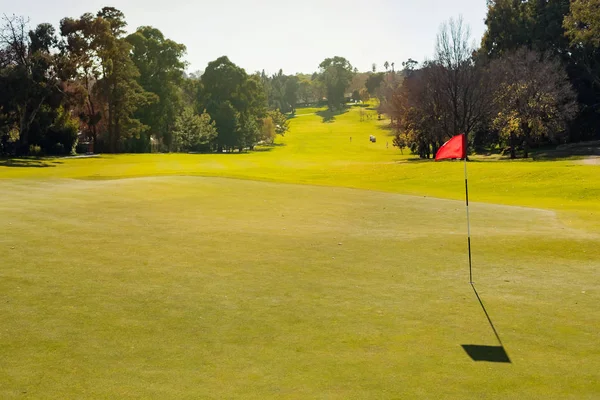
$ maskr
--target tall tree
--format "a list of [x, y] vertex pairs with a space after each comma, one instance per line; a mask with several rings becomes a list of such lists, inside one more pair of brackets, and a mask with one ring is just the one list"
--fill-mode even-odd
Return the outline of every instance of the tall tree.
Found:
[[132, 45], [131, 57], [139, 72], [138, 82], [145, 91], [156, 94], [158, 100], [141, 107], [137, 110], [136, 115], [142, 123], [149, 126], [148, 135], [144, 135], [142, 140], [137, 142], [142, 146], [138, 150], [147, 151], [150, 143], [149, 136], [153, 135], [160, 139], [168, 149], [171, 144], [171, 135], [175, 120], [182, 106], [182, 101], [180, 87], [182, 86], [185, 63], [182, 59], [186, 50], [185, 46], [166, 38], [158, 29], [147, 26], [142, 26], [134, 33], [128, 36], [127, 41]]
[[384, 75], [386, 75], [382, 72], [378, 72], [380, 73], [374, 73], [369, 75], [365, 83], [365, 86], [368, 92], [371, 96], [375, 96], [382, 83], [384, 79]]
[[248, 76], [244, 70], [233, 63], [225, 56], [209, 63], [201, 79], [203, 87], [200, 102], [215, 121], [218, 134], [215, 144], [219, 152], [224, 149], [233, 150], [236, 146], [240, 151], [245, 147], [252, 147], [260, 137], [260, 122], [266, 115], [266, 97], [260, 75]]
[[343, 107], [345, 102], [345, 92], [352, 80], [353, 74], [354, 76], [353, 68], [349, 61], [342, 57], [337, 56], [335, 57], [326, 59], [319, 65], [320, 73], [320, 79], [326, 89], [328, 103], [329, 109], [335, 109]]
[[[131, 137], [138, 137], [149, 128], [133, 115], [140, 107], [157, 100], [156, 96], [144, 91], [137, 81], [140, 73], [130, 57], [132, 47], [124, 38], [126, 24], [123, 12], [111, 7], [104, 7], [95, 15], [85, 14], [79, 19], [62, 19], [61, 24], [61, 31], [66, 40], [65, 50], [76, 64], [75, 69], [84, 83], [83, 88], [86, 106], [83, 120], [87, 124], [91, 136], [102, 144], [107, 151], [114, 152], [122, 150], [124, 140]], [[104, 129], [100, 132], [96, 129], [100, 119], [104, 120], [102, 125]]]
[[[56, 51], [57, 40], [54, 28], [49, 24], [40, 24], [33, 30], [28, 32], [27, 21], [22, 17], [11, 17], [3, 16], [3, 24], [0, 28], [0, 47], [1, 87], [3, 93], [1, 106], [9, 124], [18, 137], [17, 152], [25, 155], [29, 150], [31, 127], [43, 106], [57, 96], [64, 95], [61, 76], [68, 70], [61, 65], [61, 56]], [[57, 108], [60, 104], [54, 100], [54, 108]]]
[[483, 68], [477, 66], [473, 57], [474, 51], [470, 43], [470, 29], [463, 24], [462, 17], [456, 20], [451, 18], [448, 23], [442, 25], [436, 43], [435, 64], [440, 67], [433, 70], [433, 78], [442, 95], [441, 104], [444, 109], [444, 114], [447, 119], [445, 134], [447, 138], [462, 133], [469, 135], [485, 120], [490, 110], [491, 87], [483, 73]]

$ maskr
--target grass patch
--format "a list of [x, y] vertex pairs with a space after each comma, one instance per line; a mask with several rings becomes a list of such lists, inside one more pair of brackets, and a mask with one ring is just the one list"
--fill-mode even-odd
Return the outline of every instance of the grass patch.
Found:
[[356, 190], [196, 177], [157, 177], [106, 181], [61, 180], [3, 182], [0, 198], [6, 228], [0, 296], [1, 349], [0, 397], [118, 398], [387, 398], [432, 395], [447, 397], [533, 397], [584, 398], [598, 392], [600, 357], [596, 339], [597, 306], [600, 296], [597, 280], [597, 238], [565, 226], [551, 212], [475, 203], [472, 211], [475, 281], [513, 364], [474, 363], [463, 350], [462, 344], [497, 345], [494, 335], [467, 282], [463, 209], [461, 202]]

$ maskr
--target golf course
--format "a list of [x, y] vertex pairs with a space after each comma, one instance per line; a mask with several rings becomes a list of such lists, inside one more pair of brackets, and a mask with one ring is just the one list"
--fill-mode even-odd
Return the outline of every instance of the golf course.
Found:
[[[474, 154], [468, 165], [474, 291], [469, 283], [463, 161], [427, 161], [393, 147], [387, 120], [360, 119], [360, 107], [351, 107], [335, 115], [323, 109], [299, 107], [286, 135], [248, 152], [200, 154], [115, 154], [86, 157], [0, 159], [0, 214], [2, 222], [0, 284], [0, 398], [52, 399], [233, 399], [393, 399], [416, 398], [538, 399], [598, 399], [600, 388], [600, 164], [576, 157], [511, 160]], [[502, 348], [507, 359], [477, 361], [462, 346]]]

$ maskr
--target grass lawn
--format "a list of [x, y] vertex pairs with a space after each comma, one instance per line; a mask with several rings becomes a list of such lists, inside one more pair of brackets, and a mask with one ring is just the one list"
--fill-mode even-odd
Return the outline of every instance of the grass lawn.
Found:
[[[462, 164], [412, 161], [398, 152], [374, 120], [360, 123], [355, 109], [326, 123], [314, 110], [298, 111], [290, 133], [276, 146], [249, 154], [195, 155], [124, 155], [85, 159], [53, 159], [0, 162], [0, 214], [2, 218], [0, 285], [0, 398], [298, 398], [500, 398], [594, 399], [600, 394], [600, 279], [600, 167], [568, 161], [528, 162], [470, 162], [474, 281], [512, 363], [473, 362], [460, 346], [499, 344], [468, 282], [464, 208], [462, 198]], [[377, 144], [368, 143], [369, 134], [377, 135]]]

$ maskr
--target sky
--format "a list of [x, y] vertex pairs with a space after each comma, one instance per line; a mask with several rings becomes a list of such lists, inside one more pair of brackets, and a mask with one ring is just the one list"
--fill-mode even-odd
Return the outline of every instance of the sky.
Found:
[[432, 58], [437, 33], [442, 23], [452, 17], [462, 16], [465, 23], [470, 26], [472, 38], [478, 46], [485, 29], [486, 0], [480, 0], [302, 0], [128, 0], [51, 0], [0, 0], [0, 13], [28, 16], [32, 26], [47, 21], [57, 27], [63, 17], [78, 17], [87, 12], [95, 13], [105, 5], [116, 7], [125, 14], [129, 32], [140, 26], [149, 25], [160, 29], [166, 37], [186, 45], [187, 51], [188, 72], [203, 70], [209, 62], [223, 55], [250, 73], [264, 69], [267, 73], [275, 73], [281, 68], [286, 74], [311, 73], [317, 70], [321, 61], [328, 57], [343, 56], [361, 71], [369, 71], [374, 62], [379, 70], [384, 70], [384, 61], [395, 62], [397, 70], [408, 57], [420, 61]]

